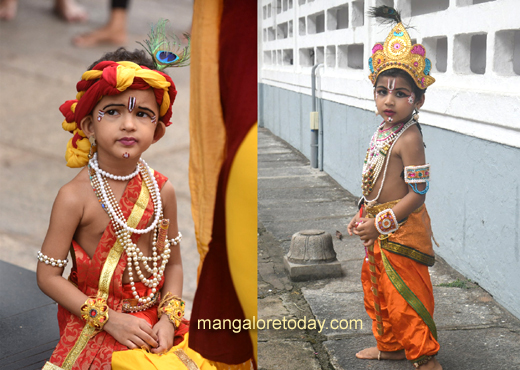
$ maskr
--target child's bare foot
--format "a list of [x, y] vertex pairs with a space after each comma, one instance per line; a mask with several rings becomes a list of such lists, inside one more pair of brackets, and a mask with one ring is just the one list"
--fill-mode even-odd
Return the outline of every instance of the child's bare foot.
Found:
[[103, 44], [111, 44], [115, 45], [120, 46], [125, 44], [127, 35], [125, 30], [114, 30], [111, 28], [106, 26], [88, 33], [77, 36], [73, 38], [73, 44], [78, 47], [85, 48], [92, 47]]
[[356, 352], [356, 357], [360, 359], [379, 360], [402, 360], [406, 358], [404, 350], [396, 351], [392, 352], [380, 351], [375, 347], [370, 347], [372, 348], [367, 348], [357, 353]]
[[432, 358], [432, 359], [425, 364], [419, 367], [418, 369], [423, 370], [442, 370], [442, 367], [435, 357]]
[[68, 22], [84, 22], [88, 20], [88, 15], [84, 8], [79, 5], [75, 0], [55, 0], [55, 12], [61, 17]]
[[9, 21], [10, 20], [14, 19], [16, 17], [17, 11], [18, 0], [1, 0], [0, 3], [0, 19]]

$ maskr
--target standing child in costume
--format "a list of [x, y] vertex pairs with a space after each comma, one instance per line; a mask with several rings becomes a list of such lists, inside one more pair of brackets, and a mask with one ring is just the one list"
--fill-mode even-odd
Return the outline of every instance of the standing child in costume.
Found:
[[372, 9], [372, 16], [383, 18], [397, 23], [383, 44], [376, 44], [369, 62], [371, 71], [370, 78], [374, 86], [374, 96], [377, 112], [384, 120], [372, 137], [363, 168], [362, 185], [363, 196], [360, 201], [360, 213], [353, 218], [348, 226], [348, 232], [359, 236], [367, 251], [367, 257], [362, 269], [362, 281], [365, 307], [373, 322], [373, 331], [378, 347], [366, 348], [355, 355], [362, 359], [397, 360], [408, 358], [417, 369], [443, 369], [434, 357], [439, 349], [436, 327], [432, 318], [434, 309], [433, 291], [428, 269], [435, 262], [431, 239], [430, 220], [424, 204], [425, 196], [429, 186], [429, 167], [426, 163], [422, 135], [418, 121], [418, 112], [425, 100], [424, 92], [435, 80], [429, 75], [431, 63], [426, 57], [423, 45], [413, 45], [397, 11], [392, 8], [383, 6]]
[[[142, 51], [129, 52], [122, 48], [107, 54], [89, 68], [77, 85], [77, 98], [66, 102], [59, 108], [65, 117], [63, 128], [74, 135], [67, 145], [66, 159], [69, 167], [83, 167], [76, 177], [60, 189], [53, 207], [49, 229], [38, 257], [37, 280], [42, 291], [59, 303], [58, 318], [60, 329], [60, 341], [44, 369], [111, 369], [112, 355], [134, 351], [116, 352], [134, 348], [150, 358], [174, 349], [178, 363], [189, 364], [194, 361], [187, 357], [187, 324], [183, 321], [184, 307], [182, 296], [183, 274], [179, 243], [182, 236], [178, 230], [175, 190], [167, 178], [150, 168], [140, 156], [163, 136], [170, 121], [176, 90], [172, 79], [160, 70], [168, 66], [183, 66], [189, 59], [189, 46], [181, 50], [180, 56], [166, 50], [176, 44], [169, 44], [163, 39], [165, 23], [160, 23], [152, 32], [147, 48], [153, 61]], [[61, 276], [70, 250], [73, 266], [68, 280]]]

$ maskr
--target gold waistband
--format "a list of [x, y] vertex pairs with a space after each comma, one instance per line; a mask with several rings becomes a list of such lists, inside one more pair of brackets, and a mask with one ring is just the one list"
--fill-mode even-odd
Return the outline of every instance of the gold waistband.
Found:
[[[367, 207], [366, 209], [368, 218], [375, 218], [376, 215], [382, 211], [383, 211], [387, 209], [392, 208], [401, 201], [401, 199], [397, 199], [399, 200], [396, 200], [380, 204], [377, 204], [371, 207]], [[412, 212], [415, 213], [421, 211], [424, 206], [424, 204], [420, 206], [415, 210]]]
[[366, 210], [368, 214], [367, 216], [370, 218], [374, 218], [378, 213], [386, 209], [392, 208], [401, 200], [399, 199], [397, 200], [375, 205], [371, 207], [367, 207]]

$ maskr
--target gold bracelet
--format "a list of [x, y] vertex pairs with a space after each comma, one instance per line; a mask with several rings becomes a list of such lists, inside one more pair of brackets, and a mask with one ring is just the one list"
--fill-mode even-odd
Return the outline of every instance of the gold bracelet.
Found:
[[165, 296], [161, 301], [158, 308], [158, 317], [160, 318], [165, 313], [168, 317], [169, 321], [173, 324], [176, 329], [179, 327], [184, 316], [185, 306], [185, 302], [180, 298], [168, 292]]
[[86, 301], [81, 307], [81, 316], [84, 321], [92, 327], [97, 330], [101, 331], [109, 318], [108, 311], [108, 307], [106, 299], [99, 297], [89, 297]]

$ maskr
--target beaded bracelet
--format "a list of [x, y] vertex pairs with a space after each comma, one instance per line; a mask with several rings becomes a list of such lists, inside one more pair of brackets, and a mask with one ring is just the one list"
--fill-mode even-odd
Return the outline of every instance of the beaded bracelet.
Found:
[[396, 231], [399, 227], [399, 225], [395, 215], [392, 209], [385, 209], [377, 214], [375, 218], [375, 225], [379, 233], [386, 235]]
[[81, 307], [81, 316], [84, 321], [91, 326], [97, 330], [101, 331], [109, 318], [108, 311], [108, 307], [106, 299], [99, 297], [89, 297], [86, 301]]
[[40, 251], [38, 251], [37, 255], [37, 259], [41, 262], [43, 262], [48, 265], [50, 264], [51, 266], [58, 267], [64, 267], [68, 264], [68, 259], [62, 260], [58, 259], [50, 258], [46, 255], [45, 255]]
[[163, 314], [167, 314], [169, 321], [173, 324], [176, 329], [179, 327], [184, 316], [185, 306], [185, 302], [180, 298], [168, 292], [165, 296], [161, 301], [158, 308], [158, 316], [160, 319]]

